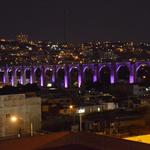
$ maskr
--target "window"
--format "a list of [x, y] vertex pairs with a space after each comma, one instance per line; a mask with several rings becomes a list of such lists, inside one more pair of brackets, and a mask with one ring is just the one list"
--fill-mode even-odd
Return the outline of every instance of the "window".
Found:
[[12, 116], [10, 114], [6, 114], [6, 118], [10, 118]]

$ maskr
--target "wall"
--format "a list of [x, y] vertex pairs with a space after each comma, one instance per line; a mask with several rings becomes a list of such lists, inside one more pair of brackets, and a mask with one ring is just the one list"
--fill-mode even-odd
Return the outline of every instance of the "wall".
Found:
[[[27, 133], [31, 132], [30, 131], [30, 124], [33, 123], [33, 127], [35, 131], [39, 130], [41, 126], [41, 98], [37, 97], [26, 98], [25, 95], [26, 94], [16, 94], [12, 95], [6, 95], [0, 96], [0, 137], [15, 135], [17, 135], [18, 132], [21, 127], [22, 132]], [[12, 122], [11, 119], [12, 116], [16, 116], [17, 120], [16, 122]]]

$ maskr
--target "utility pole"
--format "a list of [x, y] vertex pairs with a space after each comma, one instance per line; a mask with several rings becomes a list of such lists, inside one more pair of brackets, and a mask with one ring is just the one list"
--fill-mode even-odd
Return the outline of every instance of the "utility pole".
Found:
[[33, 123], [31, 121], [30, 126], [30, 136], [33, 136]]

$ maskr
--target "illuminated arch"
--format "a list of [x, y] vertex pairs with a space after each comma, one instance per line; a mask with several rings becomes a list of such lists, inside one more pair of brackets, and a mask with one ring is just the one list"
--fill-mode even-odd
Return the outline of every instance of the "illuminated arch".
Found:
[[[136, 75], [136, 82], [144, 82], [147, 83], [145, 82], [149, 83], [150, 81], [150, 65], [147, 63], [141, 63], [143, 64], [139, 64], [136, 68], [135, 77]], [[145, 66], [145, 69], [143, 70], [139, 70], [143, 67], [144, 68]], [[147, 71], [145, 71], [146, 68]]]
[[[23, 80], [22, 71], [22, 67], [18, 67], [16, 68], [15, 69], [15, 76], [17, 80], [17, 83], [23, 84]], [[21, 74], [18, 74], [19, 73]]]
[[105, 65], [105, 64], [101, 66], [100, 66], [98, 70], [98, 73], [100, 73], [103, 68], [108, 68], [110, 71], [111, 69], [109, 65]]
[[[28, 67], [24, 69], [24, 74], [25, 80], [25, 84], [30, 83], [32, 83], [32, 69], [29, 67]], [[29, 73], [29, 77], [27, 73], [30, 72]], [[27, 71], [28, 71], [29, 72], [27, 72]]]
[[141, 67], [146, 67], [144, 66], [150, 67], [150, 65], [146, 63], [141, 63], [143, 64], [139, 64], [136, 68], [136, 74]]
[[119, 73], [123, 72], [121, 71], [126, 71], [127, 73], [127, 77], [125, 73], [124, 76], [121, 77], [121, 79], [126, 81], [127, 78], [128, 82], [130, 82], [130, 69], [128, 65], [122, 65], [124, 64], [120, 65], [119, 65], [116, 70], [116, 79], [119, 80], [120, 79], [119, 75], [121, 75]]
[[[81, 71], [78, 67], [74, 66], [69, 69], [70, 80], [70, 84], [73, 88], [73, 86], [77, 87], [76, 86], [80, 87], [82, 82], [81, 75]], [[74, 70], [77, 74], [76, 77], [73, 73]]]
[[119, 64], [116, 70], [117, 73], [119, 71], [121, 67], [125, 67], [128, 68], [129, 72], [130, 70], [130, 69], [128, 65], [124, 64], [120, 64], [120, 66]]
[[0, 68], [0, 78], [1, 86], [4, 82], [5, 70], [2, 68]]
[[58, 69], [57, 67], [56, 74], [56, 78], [57, 86], [60, 87], [65, 87], [65, 68], [63, 67], [59, 67]]
[[108, 80], [104, 80], [106, 81], [110, 83], [111, 83], [111, 69], [109, 65], [102, 65], [99, 69], [98, 71], [99, 77], [100, 82], [104, 82], [103, 79], [104, 76], [102, 76], [103, 70], [106, 69], [108, 70], [108, 75], [110, 76], [106, 79]]
[[[7, 68], [6, 72], [7, 72], [7, 75], [8, 75], [8, 81], [7, 80], [8, 84], [11, 84], [13, 86], [14, 85], [13, 68], [10, 67], [10, 68]], [[5, 80], [6, 80], [6, 79]], [[5, 81], [6, 82], [6, 81]]]
[[79, 72], [80, 71], [79, 67], [75, 66], [73, 66], [69, 68], [69, 72], [70, 74], [73, 69], [79, 70], [77, 71]]
[[94, 73], [93, 68], [89, 67], [85, 67], [87, 68], [84, 68], [83, 73], [84, 77], [84, 81], [87, 82], [88, 81], [92, 83], [93, 83], [94, 79]]
[[41, 73], [41, 67], [35, 67], [34, 70], [34, 75], [36, 73], [37, 69], [39, 69]]
[[41, 67], [38, 67], [34, 68], [34, 79], [37, 84], [42, 86], [42, 81], [43, 83], [42, 79], [43, 81], [42, 76], [42, 74]]
[[52, 83], [53, 71], [54, 70], [50, 67], [46, 67], [44, 70], [44, 78], [45, 76], [44, 84], [46, 85], [50, 83]]
[[45, 74], [49, 69], [52, 73], [53, 69], [50, 67], [46, 67], [44, 70]]

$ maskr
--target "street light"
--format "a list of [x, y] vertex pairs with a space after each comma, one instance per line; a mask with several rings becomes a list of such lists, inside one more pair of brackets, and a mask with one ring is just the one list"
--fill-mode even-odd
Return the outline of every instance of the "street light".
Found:
[[72, 110], [73, 109], [73, 105], [69, 105], [69, 109]]
[[51, 88], [53, 86], [52, 83], [48, 83], [47, 86], [49, 88]]
[[74, 106], [73, 105], [69, 105], [69, 112], [71, 116], [74, 108]]
[[84, 108], [80, 108], [78, 111], [79, 115], [80, 119], [79, 117], [80, 125], [80, 131], [82, 131], [82, 116], [85, 112], [85, 109]]
[[[12, 116], [11, 115], [10, 120], [12, 123], [16, 123], [19, 124], [19, 119], [21, 119], [16, 116]], [[21, 128], [19, 128], [17, 136], [18, 136], [19, 139], [21, 136]]]
[[[18, 125], [22, 122], [19, 121], [23, 121], [23, 119], [14, 115], [15, 116], [11, 116], [10, 119], [10, 121], [13, 123], [17, 123]], [[30, 126], [30, 136], [33, 136], [34, 131], [33, 127], [33, 123], [31, 121]], [[19, 133], [20, 134], [19, 132], [18, 137], [20, 137]], [[20, 127], [19, 130], [21, 129]]]
[[18, 121], [18, 120], [17, 116], [13, 116], [9, 119], [12, 120], [10, 121], [14, 123]]

